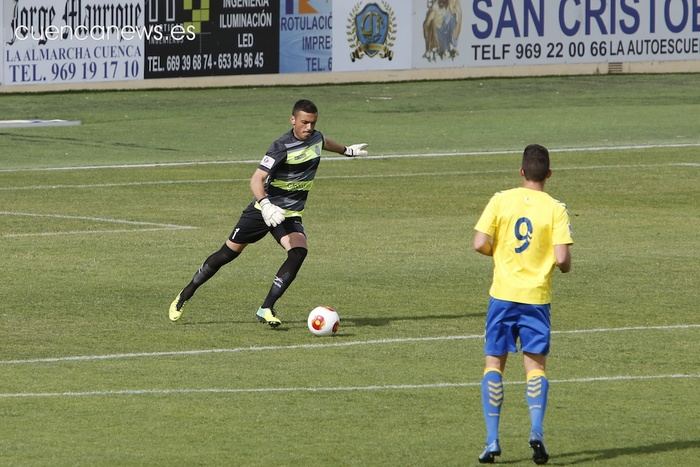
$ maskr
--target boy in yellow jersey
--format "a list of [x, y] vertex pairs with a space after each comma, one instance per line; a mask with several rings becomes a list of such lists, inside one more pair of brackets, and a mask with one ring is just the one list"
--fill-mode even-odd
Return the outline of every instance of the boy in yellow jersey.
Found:
[[485, 329], [485, 368], [481, 386], [483, 411], [487, 430], [486, 446], [479, 458], [479, 463], [492, 463], [501, 452], [498, 435], [498, 428], [503, 397], [503, 374], [509, 352], [517, 352], [516, 341], [520, 340], [527, 380], [526, 397], [530, 412], [531, 426], [529, 443], [533, 451], [533, 461], [537, 464], [546, 464], [549, 457], [543, 441], [543, 421], [547, 402], [548, 382], [545, 373], [546, 358], [550, 344], [550, 310], [552, 275], [555, 266], [565, 273], [571, 269], [570, 247], [573, 243], [568, 215], [565, 205], [544, 192], [544, 183], [551, 175], [548, 149], [542, 146], [534, 144], [526, 147], [523, 154], [520, 174], [523, 178], [522, 187], [496, 193], [490, 200], [476, 225], [473, 246], [476, 251], [484, 255], [493, 257], [494, 269]]

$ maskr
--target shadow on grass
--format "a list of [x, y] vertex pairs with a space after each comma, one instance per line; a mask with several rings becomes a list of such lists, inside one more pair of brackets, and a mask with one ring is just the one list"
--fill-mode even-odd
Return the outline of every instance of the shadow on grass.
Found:
[[610, 449], [592, 450], [559, 454], [555, 457], [564, 461], [566, 458], [575, 457], [576, 459], [566, 463], [566, 465], [572, 465], [613, 459], [626, 456], [645, 454], [651, 454], [700, 448], [700, 440], [690, 440], [686, 441], [677, 441], [661, 443], [630, 447], [623, 447]]
[[[394, 322], [407, 321], [419, 321], [452, 320], [468, 318], [485, 318], [485, 313], [481, 312], [480, 313], [460, 314], [436, 314], [416, 316], [388, 316], [382, 315], [370, 318], [354, 318], [350, 317], [346, 318], [341, 317], [341, 324], [343, 328], [371, 326], [371, 327], [386, 326]], [[181, 323], [181, 325], [204, 325], [227, 324], [249, 324], [252, 322], [249, 318], [245, 320], [228, 320], [206, 321], [189, 321]], [[301, 324], [306, 325], [306, 320], [288, 320], [284, 319], [284, 314], [279, 315], [285, 324]]]
[[344, 326], [385, 326], [390, 324], [395, 321], [422, 321], [427, 320], [431, 321], [436, 320], [445, 320], [469, 318], [478, 317], [485, 318], [485, 313], [462, 314], [437, 314], [414, 316], [409, 317], [405, 316], [383, 316], [385, 315], [369, 318], [351, 318], [341, 319]]
[[81, 138], [46, 136], [34, 135], [30, 136], [9, 132], [0, 132], [0, 136], [7, 136], [13, 141], [33, 143], [59, 142], [78, 146], [91, 147], [107, 147], [111, 146], [129, 149], [150, 150], [173, 152], [179, 151], [179, 149], [167, 147], [152, 147], [133, 143], [113, 142], [100, 142]]
[[[675, 441], [638, 446], [596, 450], [587, 450], [574, 452], [554, 453], [550, 452], [551, 457], [547, 465], [567, 465], [586, 464], [599, 461], [603, 461], [621, 458], [628, 456], [637, 456], [645, 454], [651, 454], [700, 448], [700, 440], [689, 440], [687, 441]], [[516, 464], [532, 460], [529, 458], [522, 459], [499, 461], [500, 464]], [[640, 459], [629, 459], [630, 465], [635, 465]]]

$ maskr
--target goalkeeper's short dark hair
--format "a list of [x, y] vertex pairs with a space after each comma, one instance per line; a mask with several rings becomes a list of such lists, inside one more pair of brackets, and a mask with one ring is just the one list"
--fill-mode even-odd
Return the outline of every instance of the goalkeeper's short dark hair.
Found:
[[292, 111], [292, 115], [296, 115], [297, 112], [302, 111], [306, 113], [318, 114], [318, 110], [316, 106], [312, 101], [305, 99], [301, 99], [295, 103]]
[[531, 144], [526, 147], [523, 153], [522, 162], [521, 166], [526, 180], [538, 182], [544, 181], [549, 174], [550, 166], [549, 152], [545, 147], [538, 144]]

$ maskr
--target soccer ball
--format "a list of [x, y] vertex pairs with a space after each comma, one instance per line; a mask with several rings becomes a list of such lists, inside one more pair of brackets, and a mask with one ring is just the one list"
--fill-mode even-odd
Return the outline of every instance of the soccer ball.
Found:
[[338, 329], [340, 321], [339, 315], [332, 307], [324, 306], [319, 306], [310, 311], [308, 316], [307, 323], [309, 331], [316, 336], [323, 336], [332, 335], [336, 333]]

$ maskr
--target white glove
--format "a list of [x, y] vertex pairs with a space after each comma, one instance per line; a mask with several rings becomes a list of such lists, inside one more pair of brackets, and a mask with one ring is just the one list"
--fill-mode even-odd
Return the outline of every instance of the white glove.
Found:
[[369, 152], [364, 149], [369, 145], [366, 143], [361, 143], [355, 144], [349, 146], [345, 146], [344, 155], [351, 157], [360, 156], [367, 156]]
[[285, 216], [283, 210], [279, 207], [273, 204], [267, 198], [263, 198], [265, 199], [260, 200], [259, 203], [264, 221], [269, 227], [275, 227], [280, 224], [285, 220]]

